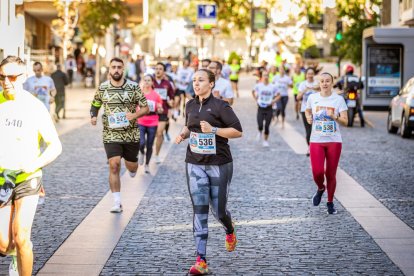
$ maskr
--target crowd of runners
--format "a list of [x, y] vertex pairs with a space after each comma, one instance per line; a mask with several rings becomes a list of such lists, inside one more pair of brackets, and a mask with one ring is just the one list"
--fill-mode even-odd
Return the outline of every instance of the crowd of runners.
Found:
[[[238, 103], [239, 91], [240, 65], [236, 59], [228, 63], [218, 60], [203, 59], [196, 65], [185, 59], [177, 66], [167, 62], [158, 62], [153, 69], [131, 79], [128, 73], [128, 62], [116, 57], [109, 62], [108, 80], [98, 86], [90, 107], [91, 125], [103, 124], [103, 142], [109, 166], [109, 185], [113, 198], [112, 214], [123, 212], [120, 175], [122, 158], [129, 174], [133, 179], [142, 165], [145, 173], [151, 173], [149, 164], [153, 156], [156, 164], [161, 164], [160, 152], [164, 141], [170, 141], [169, 125], [180, 119], [184, 122], [184, 127], [174, 141], [177, 145], [188, 139], [187, 151], [185, 156], [187, 185], [193, 208], [193, 229], [197, 255], [195, 264], [189, 269], [191, 274], [208, 274], [206, 254], [209, 205], [216, 219], [222, 224], [225, 232], [225, 249], [233, 252], [237, 246], [236, 225], [227, 207], [227, 200], [233, 172], [233, 161], [228, 140], [243, 136], [242, 126], [231, 105]], [[0, 253], [12, 256], [11, 273], [19, 271], [20, 275], [30, 275], [32, 271], [33, 256], [30, 238], [30, 232], [39, 195], [42, 190], [41, 168], [53, 161], [60, 153], [61, 146], [47, 109], [26, 92], [23, 85], [25, 79], [24, 64], [19, 58], [9, 57], [0, 63], [0, 82], [3, 89], [0, 95], [0, 143], [11, 145], [8, 151], [0, 153], [0, 177], [1, 197], [0, 220], [10, 222], [0, 228]], [[277, 66], [268, 66], [265, 62], [256, 72], [257, 81], [251, 93], [257, 106], [258, 139], [265, 148], [270, 147], [269, 140], [272, 122], [284, 129], [287, 112], [294, 112], [297, 120], [302, 118], [306, 134], [312, 171], [317, 190], [312, 199], [315, 206], [320, 204], [323, 193], [327, 191], [327, 213], [336, 214], [333, 200], [336, 184], [336, 172], [341, 152], [342, 141], [339, 126], [347, 124], [347, 107], [344, 99], [333, 90], [334, 78], [313, 65], [305, 68], [301, 63], [291, 66], [277, 60]], [[38, 133], [42, 136], [46, 146], [40, 153]], [[293, 110], [286, 109], [290, 98], [295, 101]], [[26, 145], [26, 152], [20, 154], [22, 142]], [[36, 114], [36, 118], [26, 114]]]

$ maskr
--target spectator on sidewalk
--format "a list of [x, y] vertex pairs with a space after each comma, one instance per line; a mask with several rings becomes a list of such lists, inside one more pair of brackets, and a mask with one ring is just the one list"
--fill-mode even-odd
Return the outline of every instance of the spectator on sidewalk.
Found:
[[35, 75], [27, 79], [24, 85], [24, 89], [32, 94], [36, 97], [44, 104], [48, 111], [50, 111], [50, 104], [54, 102], [54, 99], [56, 94], [56, 90], [55, 85], [52, 78], [43, 75], [43, 65], [39, 62], [35, 62], [33, 66], [33, 70]]
[[137, 76], [135, 63], [133, 57], [129, 57], [127, 65], [127, 70], [126, 75], [127, 79], [131, 80], [135, 82], [137, 81]]
[[70, 87], [72, 87], [72, 86], [74, 71], [76, 67], [76, 62], [72, 55], [69, 55], [67, 58], [65, 65], [66, 70], [68, 77], [68, 79]]
[[56, 92], [55, 101], [55, 114], [58, 120], [60, 119], [59, 113], [63, 108], [63, 119], [65, 119], [66, 118], [65, 113], [66, 112], [65, 107], [65, 86], [69, 84], [69, 82], [67, 76], [61, 69], [61, 65], [59, 64], [58, 63], [56, 71], [52, 73], [51, 77], [55, 85], [57, 93]]
[[145, 59], [143, 55], [138, 55], [136, 60], [135, 63], [135, 72], [137, 76], [136, 82], [139, 83], [141, 79], [146, 71], [146, 68]]

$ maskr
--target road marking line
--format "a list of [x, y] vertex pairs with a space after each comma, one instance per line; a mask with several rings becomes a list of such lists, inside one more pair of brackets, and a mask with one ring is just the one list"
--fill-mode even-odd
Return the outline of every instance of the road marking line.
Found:
[[[395, 215], [363, 187], [344, 171], [338, 167], [337, 178], [337, 185], [335, 197], [374, 240], [379, 246], [388, 256], [401, 270], [405, 275], [414, 275], [414, 230], [406, 224]], [[276, 128], [278, 132], [288, 145], [298, 154], [304, 154], [304, 147], [307, 148], [305, 138], [289, 124], [285, 122], [285, 129]], [[303, 142], [299, 143], [300, 139]]]
[[[142, 174], [138, 172], [135, 178], [131, 178], [127, 171], [121, 176], [123, 212], [120, 214], [112, 214], [108, 211], [112, 207], [113, 201], [110, 190], [76, 228], [66, 240], [43, 266], [37, 275], [86, 275], [88, 276], [99, 275], [107, 262], [139, 204], [157, 172], [160, 166], [152, 163], [151, 162], [150, 167], [151, 174]], [[171, 137], [175, 137], [182, 128], [182, 122], [171, 125], [169, 131]], [[170, 143], [164, 143], [163, 147], [160, 153], [161, 159], [165, 159], [173, 143], [173, 139]]]

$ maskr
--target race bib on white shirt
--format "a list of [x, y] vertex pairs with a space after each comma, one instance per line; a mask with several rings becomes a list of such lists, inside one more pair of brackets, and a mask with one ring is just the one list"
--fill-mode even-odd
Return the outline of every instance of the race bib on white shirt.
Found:
[[258, 102], [260, 106], [264, 106], [265, 107], [271, 104], [273, 98], [273, 94], [269, 93], [268, 94], [266, 93], [261, 93], [259, 97]]
[[318, 135], [323, 136], [331, 136], [335, 135], [336, 129], [336, 122], [334, 121], [322, 121], [316, 120], [314, 121], [315, 125], [315, 131]]
[[129, 126], [129, 122], [126, 117], [126, 112], [115, 112], [117, 113], [112, 113], [108, 115], [108, 120], [109, 128], [115, 129], [118, 128], [128, 127]]
[[167, 100], [168, 97], [167, 90], [166, 88], [155, 88], [155, 90], [160, 96], [162, 100]]
[[150, 112], [155, 112], [156, 108], [156, 102], [151, 100], [147, 100], [147, 102], [149, 109]]
[[191, 132], [189, 141], [190, 149], [192, 152], [200, 154], [216, 154], [216, 141], [215, 134], [211, 133], [199, 133]]

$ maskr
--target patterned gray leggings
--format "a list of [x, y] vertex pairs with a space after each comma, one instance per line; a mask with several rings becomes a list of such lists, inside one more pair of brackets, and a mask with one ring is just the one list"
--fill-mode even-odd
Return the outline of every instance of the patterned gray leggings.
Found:
[[234, 230], [232, 224], [231, 215], [227, 208], [228, 189], [232, 178], [233, 170], [233, 162], [222, 165], [198, 165], [186, 163], [186, 169], [187, 183], [193, 206], [193, 229], [195, 240], [197, 254], [205, 258], [208, 235], [208, 220], [209, 204], [210, 204], [212, 212], [216, 219], [221, 223], [228, 234], [232, 233]]

